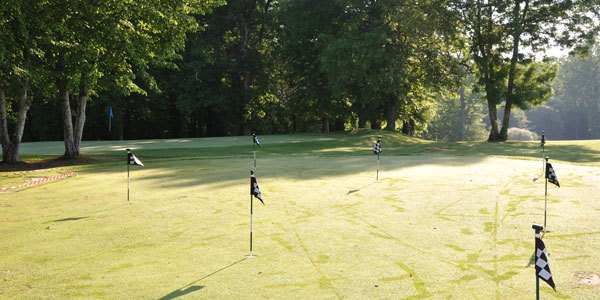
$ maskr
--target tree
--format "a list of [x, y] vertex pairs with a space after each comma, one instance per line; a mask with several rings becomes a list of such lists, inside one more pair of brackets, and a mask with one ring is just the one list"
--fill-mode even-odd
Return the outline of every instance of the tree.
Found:
[[247, 1], [228, 1], [226, 5], [216, 9], [213, 14], [196, 17], [204, 30], [190, 34], [179, 67], [182, 71], [175, 74], [168, 84], [179, 109], [189, 125], [190, 130], [201, 136], [210, 136], [230, 134], [236, 135], [250, 132], [255, 116], [249, 113], [253, 105], [269, 93], [270, 84], [267, 78], [273, 70], [268, 63], [275, 42], [272, 36], [272, 15], [276, 1], [264, 0], [249, 0]]
[[[491, 125], [488, 141], [506, 141], [511, 111], [513, 105], [523, 108], [543, 102], [549, 98], [548, 87], [553, 78], [554, 70], [550, 65], [534, 63], [536, 55], [554, 44], [569, 46], [590, 44], [597, 32], [598, 25], [592, 15], [598, 13], [597, 6], [590, 1], [510, 0], [479, 0], [475, 1], [457, 1], [456, 9], [461, 12], [470, 40], [470, 45], [480, 83], [485, 89]], [[499, 130], [497, 121], [497, 106], [504, 102], [504, 112]]]
[[[129, 1], [113, 0], [94, 3], [78, 1], [49, 2], [44, 4], [49, 26], [45, 48], [46, 66], [55, 79], [52, 83], [59, 92], [62, 105], [63, 133], [65, 145], [65, 157], [70, 158], [78, 156], [86, 118], [86, 107], [89, 97], [100, 90], [115, 87], [126, 92], [146, 93], [136, 84], [135, 77], [145, 79], [152, 87], [154, 80], [147, 71], [151, 66], [173, 66], [172, 60], [179, 57], [177, 51], [184, 47], [186, 33], [197, 28], [197, 24], [191, 14], [204, 14], [211, 7], [222, 3], [219, 1], [207, 0], [203, 1], [179, 0], [162, 1], [156, 0]], [[73, 121], [70, 96], [75, 91], [77, 95], [75, 117]]]
[[36, 1], [20, 1], [10, 0], [4, 2], [0, 8], [0, 60], [0, 142], [2, 146], [2, 158], [4, 163], [13, 163], [19, 161], [19, 149], [24, 130], [28, 112], [31, 105], [32, 97], [30, 92], [32, 78], [36, 78], [38, 67], [37, 55], [39, 51], [38, 44], [43, 37], [43, 24], [36, 16], [41, 12]]
[[561, 62], [555, 86], [555, 96], [548, 103], [551, 107], [556, 108], [566, 128], [568, 135], [563, 138], [576, 139], [596, 139], [600, 137], [600, 46], [596, 45], [592, 50], [587, 57], [571, 57]]
[[455, 27], [447, 24], [455, 24], [454, 13], [445, 9], [447, 2], [431, 1], [411, 1], [400, 3], [393, 1], [349, 0], [340, 2], [342, 9], [334, 22], [342, 28], [338, 33], [322, 34], [319, 38], [324, 45], [320, 58], [323, 72], [327, 75], [327, 80], [332, 88], [334, 97], [351, 99], [354, 112], [359, 116], [359, 124], [364, 124], [364, 119], [370, 119], [373, 123], [386, 122], [386, 130], [395, 131], [398, 119], [403, 123], [403, 133], [414, 134], [419, 126], [423, 126], [433, 99], [433, 92], [453, 83], [456, 62], [452, 54], [456, 52], [455, 46], [450, 41], [456, 37]]

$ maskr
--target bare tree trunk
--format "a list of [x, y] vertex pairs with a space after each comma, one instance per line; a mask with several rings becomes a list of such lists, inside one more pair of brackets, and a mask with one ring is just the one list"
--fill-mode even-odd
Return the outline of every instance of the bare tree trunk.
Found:
[[395, 99], [391, 98], [388, 101], [388, 108], [386, 122], [387, 120], [386, 128], [384, 128], [388, 131], [395, 131], [396, 128], [397, 106]]
[[22, 88], [19, 93], [18, 106], [18, 114], [13, 136], [11, 137], [8, 131], [8, 127], [6, 107], [6, 99], [4, 90], [0, 90], [0, 125], [2, 128], [0, 129], [1, 141], [3, 152], [3, 162], [10, 163], [17, 162], [19, 159], [19, 150], [22, 137], [24, 131], [27, 114], [28, 111], [31, 106], [31, 102], [28, 96], [29, 79], [25, 79], [22, 83]]
[[367, 119], [364, 112], [359, 112], [358, 117], [358, 128], [361, 129], [366, 128], [366, 123]]
[[460, 99], [460, 131], [458, 135], [459, 139], [459, 141], [463, 141], [465, 139], [466, 123], [466, 98], [465, 91], [464, 87], [460, 87], [459, 91]]
[[85, 72], [82, 72], [80, 84], [80, 91], [77, 104], [77, 112], [74, 131], [74, 144], [76, 157], [80, 154], [80, 146], [82, 138], [85, 123], [86, 119], [86, 107], [89, 96], [88, 85], [89, 73]]
[[519, 53], [520, 37], [522, 33], [522, 24], [524, 19], [526, 18], [529, 6], [529, 1], [525, 0], [524, 3], [522, 15], [521, 14], [521, 0], [516, 0], [513, 10], [513, 22], [514, 26], [513, 39], [513, 48], [509, 73], [505, 108], [503, 117], [502, 126], [499, 136], [502, 141], [506, 141], [508, 138], [508, 131], [512, 106], [514, 100], [514, 96], [516, 69]]
[[62, 82], [59, 86], [60, 96], [62, 104], [63, 133], [63, 136], [65, 148], [64, 158], [75, 158], [77, 155], [74, 138], [74, 131], [72, 123], [72, 118], [70, 102], [69, 97], [69, 93], [66, 82]]
[[488, 100], [488, 112], [490, 120], [491, 130], [490, 128], [490, 133], [488, 138], [488, 142], [496, 142], [501, 141], [501, 140], [498, 129], [497, 116], [497, 109], [496, 104]]
[[380, 120], [373, 118], [371, 118], [371, 122], [370, 123], [371, 129], [376, 130], [381, 130], [382, 127], [380, 126], [382, 125]]
[[8, 131], [8, 127], [6, 107], [6, 98], [4, 89], [0, 87], [0, 124], [1, 128], [0, 129], [0, 141], [2, 146], [3, 156], [3, 162], [8, 163], [16, 162], [18, 160], [13, 160], [14, 154], [12, 150], [12, 144], [9, 135]]
[[324, 133], [329, 133], [330, 131], [329, 129], [330, 125], [329, 121], [329, 116], [327, 113], [323, 113], [321, 117], [321, 132]]

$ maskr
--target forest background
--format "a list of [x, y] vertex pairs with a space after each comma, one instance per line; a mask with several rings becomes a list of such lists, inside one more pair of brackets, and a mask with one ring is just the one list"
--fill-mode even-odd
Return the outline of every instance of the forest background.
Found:
[[[65, 140], [65, 157], [78, 157], [80, 140], [116, 140], [193, 137], [339, 131], [360, 128], [384, 129], [426, 139], [446, 141], [474, 140], [503, 141], [510, 139], [533, 140], [544, 130], [549, 139], [596, 139], [600, 137], [600, 45], [597, 38], [600, 2], [596, 1], [498, 0], [439, 0], [435, 1], [347, 0], [324, 1], [310, 0], [220, 0], [66, 1], [31, 1], [9, 0], [0, 7], [0, 132], [4, 162], [17, 162], [20, 141]], [[572, 55], [551, 56], [556, 48]]]

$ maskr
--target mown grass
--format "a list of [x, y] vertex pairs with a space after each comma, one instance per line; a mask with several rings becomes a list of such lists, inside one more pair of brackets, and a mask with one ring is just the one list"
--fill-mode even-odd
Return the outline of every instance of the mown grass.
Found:
[[[250, 137], [178, 140], [83, 143], [84, 155], [98, 159], [94, 165], [68, 167], [79, 175], [57, 182], [0, 194], [0, 296], [13, 299], [64, 298], [171, 299], [181, 297], [214, 299], [251, 298], [369, 298], [530, 299], [535, 292], [532, 258], [534, 244], [531, 223], [543, 223], [544, 185], [541, 176], [541, 156], [538, 143], [434, 143], [383, 132], [384, 147], [379, 182], [375, 182], [376, 159], [370, 152], [378, 132], [364, 131], [349, 134], [261, 136], [262, 147], [257, 150], [257, 176], [267, 205], [254, 204], [254, 259], [245, 259], [249, 245], [249, 171], [252, 166], [252, 146]], [[582, 280], [600, 272], [596, 249], [600, 246], [600, 224], [597, 220], [600, 170], [596, 160], [600, 146], [596, 141], [580, 142], [549, 142], [546, 151], [553, 159], [562, 188], [549, 188], [547, 245], [558, 292], [542, 285], [543, 298], [593, 299], [600, 291], [598, 285], [581, 284]], [[24, 158], [62, 152], [60, 142], [24, 144]], [[131, 167], [131, 204], [127, 204], [127, 178], [124, 148], [131, 147], [146, 167]]]

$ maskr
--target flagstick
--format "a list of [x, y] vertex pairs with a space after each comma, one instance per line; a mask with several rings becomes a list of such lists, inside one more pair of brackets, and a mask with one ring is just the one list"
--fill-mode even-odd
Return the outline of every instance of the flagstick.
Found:
[[256, 144], [254, 143], [253, 155], [254, 159], [254, 168], [256, 168]]
[[[546, 233], [546, 227], [547, 209], [547, 196], [548, 192], [547, 191], [548, 183], [548, 179], [546, 175], [544, 173], [545, 181], [545, 200], [544, 217], [544, 233]], [[546, 164], [549, 158], [545, 156]]]
[[377, 170], [376, 181], [378, 181], [379, 166], [380, 166], [379, 158], [379, 154], [377, 154]]
[[[253, 239], [253, 215], [253, 196], [251, 192], [250, 197], [250, 241], [250, 254], [245, 258], [255, 258], [256, 256], [252, 254], [253, 247], [252, 243]], [[251, 175], [253, 175], [254, 171], [252, 169], [251, 171]]]
[[130, 201], [130, 180], [129, 165], [129, 161], [127, 164], [127, 180], [128, 184], [127, 189], [127, 202], [129, 205]]
[[[539, 277], [537, 273], [537, 271], [534, 266], [535, 273], [536, 277], [536, 300], [539, 300]], [[535, 237], [536, 239], [539, 235], [541, 230], [546, 228], [536, 224], [533, 224], [532, 227], [535, 231]], [[536, 256], [536, 264], [537, 262], [537, 247], [535, 242], [534, 245], [534, 256]]]
[[541, 143], [542, 149], [542, 160], [543, 164], [542, 169], [542, 176], [545, 176], [545, 161], [544, 163], [545, 157], [545, 133], [543, 130], [542, 135], [542, 139]]

